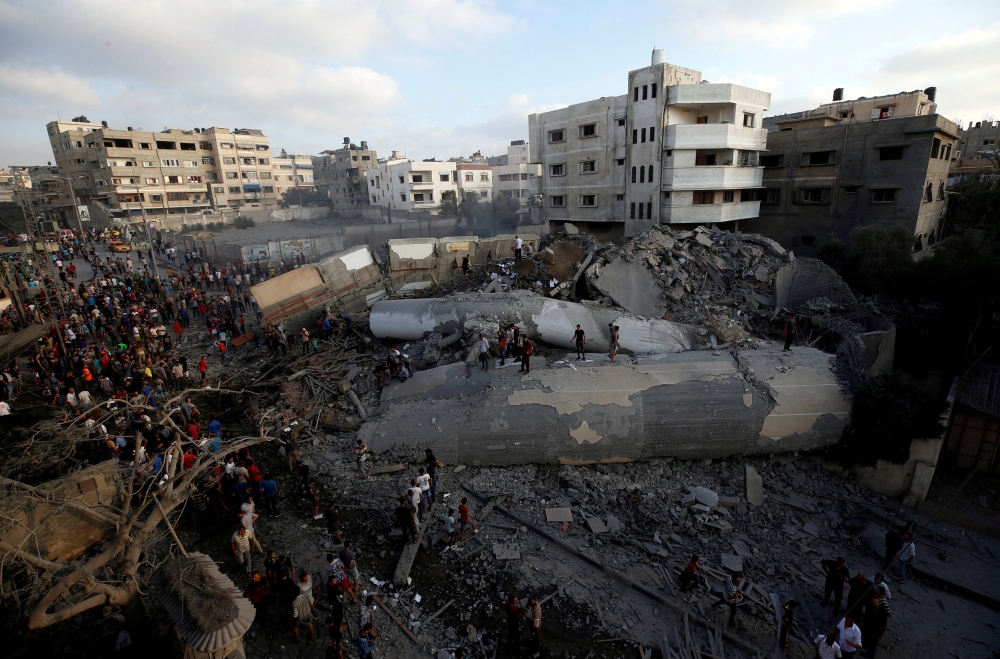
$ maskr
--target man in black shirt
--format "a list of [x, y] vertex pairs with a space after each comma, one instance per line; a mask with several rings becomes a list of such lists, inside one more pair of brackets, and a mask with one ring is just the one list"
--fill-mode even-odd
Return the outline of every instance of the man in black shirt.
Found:
[[582, 361], [585, 357], [584, 346], [586, 343], [586, 337], [585, 332], [581, 329], [581, 325], [578, 324], [574, 333], [574, 338], [576, 346], [576, 351], [578, 356], [578, 360]]
[[821, 605], [826, 605], [833, 594], [834, 598], [834, 614], [839, 613], [843, 592], [844, 584], [850, 582], [849, 572], [845, 564], [845, 559], [839, 556], [835, 561], [831, 560], [822, 560], [821, 565], [823, 570], [826, 575], [826, 580], [824, 590], [824, 598]]
[[413, 517], [411, 511], [406, 502], [406, 497], [400, 497], [398, 502], [399, 504], [391, 516], [399, 526], [403, 534], [404, 544], [409, 544], [415, 541], [415, 535], [413, 525]]
[[867, 593], [872, 586], [872, 582], [868, 580], [864, 574], [860, 573], [849, 581], [850, 586], [847, 597], [847, 604], [846, 613], [860, 617], [860, 606], [862, 597]]
[[784, 331], [785, 342], [783, 351], [790, 351], [790, 347], [794, 339], [797, 335], [796, 314], [793, 313], [785, 324]]
[[895, 528], [890, 528], [884, 535], [886, 551], [885, 551], [883, 567], [888, 567], [889, 565], [902, 548], [904, 541], [900, 533]]
[[886, 630], [889, 614], [878, 597], [873, 595], [870, 602], [866, 607], [866, 612], [862, 621], [862, 647], [866, 657], [874, 657], [879, 643]]
[[425, 451], [425, 465], [426, 471], [430, 478], [429, 505], [431, 509], [436, 501], [437, 481], [437, 475], [436, 470], [440, 463], [436, 458], [431, 449], [427, 448]]

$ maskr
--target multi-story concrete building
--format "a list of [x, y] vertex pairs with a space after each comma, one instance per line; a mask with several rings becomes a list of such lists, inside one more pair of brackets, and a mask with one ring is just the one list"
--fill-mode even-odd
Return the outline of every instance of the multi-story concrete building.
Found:
[[378, 165], [377, 153], [369, 149], [367, 141], [360, 141], [360, 147], [350, 142], [350, 138], [345, 137], [343, 147], [337, 150], [325, 151], [319, 156], [313, 158], [316, 189], [320, 194], [329, 199], [334, 210], [343, 211], [353, 210], [369, 205], [370, 196], [367, 186], [366, 171]]
[[269, 138], [258, 129], [233, 129], [214, 127], [197, 129], [190, 132], [176, 131], [194, 137], [197, 142], [200, 158], [211, 193], [213, 206], [219, 208], [250, 208], [257, 209], [277, 206], [278, 200]]
[[970, 122], [967, 129], [959, 129], [959, 141], [953, 156], [948, 178], [948, 186], [958, 184], [970, 177], [986, 173], [991, 175], [999, 173], [997, 164], [1000, 157], [1000, 121], [991, 121]]
[[761, 159], [764, 171], [760, 216], [741, 225], [744, 229], [769, 236], [799, 254], [812, 255], [823, 237], [831, 235], [846, 240], [854, 227], [875, 223], [902, 223], [915, 236], [914, 251], [919, 251], [940, 238], [941, 219], [946, 207], [945, 190], [949, 164], [958, 142], [958, 126], [936, 113], [933, 89], [866, 99], [844, 100], [835, 95], [835, 101], [813, 110], [766, 119], [768, 152]]
[[271, 157], [272, 177], [275, 192], [280, 200], [290, 204], [301, 205], [302, 199], [301, 194], [315, 190], [313, 156], [289, 154], [282, 149], [279, 156]]
[[483, 202], [492, 201], [493, 172], [489, 165], [482, 163], [457, 162], [452, 160], [444, 162], [431, 159], [418, 162], [403, 158], [394, 150], [391, 157], [378, 162], [376, 167], [365, 171], [370, 204], [396, 210], [437, 212], [444, 192], [453, 191], [461, 195], [473, 191]]
[[531, 195], [537, 190], [538, 184], [537, 178], [541, 175], [542, 168], [540, 164], [530, 163], [529, 145], [523, 140], [511, 141], [507, 154], [487, 159], [493, 170], [493, 198], [504, 197], [518, 199], [521, 206], [526, 206]]
[[760, 187], [762, 171], [758, 164], [758, 153], [766, 148], [766, 131], [761, 128], [762, 114], [770, 105], [770, 93], [731, 84], [712, 84], [702, 80], [700, 72], [665, 63], [662, 51], [656, 50], [650, 66], [629, 72], [627, 94], [599, 99], [529, 116], [531, 162], [542, 166], [538, 192], [542, 197], [542, 218], [551, 223], [569, 221], [595, 229], [620, 227], [630, 237], [655, 224], [723, 224], [734, 229], [741, 220], [756, 217], [759, 209], [756, 189]]
[[29, 174], [21, 169], [16, 171], [4, 169], [0, 169], [0, 202], [16, 202], [15, 195], [15, 189], [19, 180], [23, 182], [25, 188], [32, 188], [32, 182]]

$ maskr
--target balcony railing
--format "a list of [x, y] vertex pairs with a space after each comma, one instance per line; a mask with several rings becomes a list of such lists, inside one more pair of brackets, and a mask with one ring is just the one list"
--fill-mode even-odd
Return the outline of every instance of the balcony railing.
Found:
[[739, 202], [704, 204], [671, 204], [661, 205], [661, 211], [660, 216], [663, 223], [676, 224], [694, 224], [727, 222], [754, 218], [759, 216], [760, 201]]

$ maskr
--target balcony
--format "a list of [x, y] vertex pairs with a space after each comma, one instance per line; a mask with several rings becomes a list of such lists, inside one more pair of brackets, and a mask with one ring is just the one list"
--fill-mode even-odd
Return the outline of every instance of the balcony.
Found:
[[760, 201], [745, 202], [684, 205], [662, 205], [660, 215], [662, 223], [671, 224], [704, 224], [728, 222], [758, 217], [759, 213]]
[[431, 181], [427, 181], [423, 182], [410, 182], [410, 189], [431, 189], [434, 187], [434, 183]]
[[762, 129], [748, 128], [732, 124], [676, 124], [667, 126], [664, 149], [690, 150], [701, 149], [728, 149], [761, 151], [766, 149], [767, 130]]
[[742, 167], [730, 165], [716, 165], [712, 166], [701, 166], [663, 169], [663, 189], [668, 190], [704, 190], [737, 189], [760, 187], [762, 183], [763, 167]]
[[699, 106], [723, 104], [733, 104], [752, 105], [764, 108], [770, 108], [770, 93], [729, 83], [715, 84], [681, 84], [668, 87], [668, 103], [672, 105], [686, 105]]

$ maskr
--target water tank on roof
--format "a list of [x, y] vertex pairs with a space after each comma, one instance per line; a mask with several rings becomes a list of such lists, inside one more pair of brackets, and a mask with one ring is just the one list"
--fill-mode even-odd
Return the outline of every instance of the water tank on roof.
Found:
[[931, 102], [936, 102], [936, 87], [932, 87], [925, 88], [924, 92], [928, 97]]
[[655, 49], [655, 47], [652, 51], [651, 62], [652, 65], [665, 64], [665, 51], [662, 49]]
[[344, 137], [343, 142], [345, 145], [349, 145], [350, 143], [350, 138], [348, 137]]
[[831, 99], [835, 102], [843, 100], [844, 88], [836, 88], [833, 93], [833, 98]]

